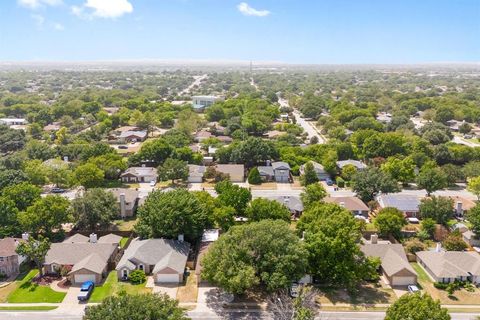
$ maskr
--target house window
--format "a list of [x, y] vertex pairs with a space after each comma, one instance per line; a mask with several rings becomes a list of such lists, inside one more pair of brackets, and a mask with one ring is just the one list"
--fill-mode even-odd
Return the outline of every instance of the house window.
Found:
[[144, 266], [145, 265], [142, 264], [138, 265], [138, 269], [144, 271]]

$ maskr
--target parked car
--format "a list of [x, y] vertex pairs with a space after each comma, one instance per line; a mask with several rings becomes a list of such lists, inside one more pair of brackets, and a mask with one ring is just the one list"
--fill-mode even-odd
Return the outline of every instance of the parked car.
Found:
[[94, 282], [92, 281], [87, 281], [82, 284], [81, 289], [77, 297], [79, 301], [87, 301], [93, 291], [94, 287]]
[[328, 186], [333, 186], [334, 183], [332, 179], [328, 178], [325, 180], [325, 181]]
[[420, 291], [420, 289], [415, 285], [408, 285], [408, 287], [407, 288], [409, 293], [415, 293]]
[[63, 193], [67, 190], [61, 188], [55, 187], [51, 189], [51, 193]]
[[151, 181], [150, 184], [151, 187], [153, 187], [157, 184], [156, 183], [155, 181]]
[[128, 146], [124, 145], [120, 145], [119, 144], [118, 149], [128, 149]]
[[292, 298], [297, 298], [299, 295], [300, 291], [300, 287], [298, 283], [293, 283], [289, 289], [289, 293]]

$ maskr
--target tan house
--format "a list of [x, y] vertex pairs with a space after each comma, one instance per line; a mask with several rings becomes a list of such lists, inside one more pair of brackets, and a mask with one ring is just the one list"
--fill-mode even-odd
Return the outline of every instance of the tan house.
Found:
[[80, 284], [86, 281], [93, 281], [98, 284], [107, 274], [110, 265], [114, 264], [114, 259], [118, 251], [118, 236], [110, 237], [108, 235], [97, 240], [97, 234], [92, 234], [88, 237], [78, 234], [66, 239], [63, 243], [53, 243], [45, 258], [44, 267], [45, 273], [50, 274], [58, 274], [63, 267], [68, 271], [68, 276], [72, 283], [76, 284]]
[[126, 279], [131, 272], [135, 270], [142, 270], [147, 274], [152, 274], [155, 282], [162, 283], [177, 283], [182, 282], [186, 264], [190, 248], [190, 243], [181, 240], [159, 239], [151, 239], [141, 240], [136, 237], [130, 244], [116, 267], [118, 279]]
[[19, 243], [24, 240], [21, 239], [8, 237], [6, 238], [0, 239], [0, 275], [10, 276], [18, 273], [20, 264], [26, 259], [24, 257], [20, 256], [16, 253], [16, 249]]
[[363, 216], [367, 218], [370, 210], [368, 206], [360, 199], [356, 197], [351, 196], [348, 196], [344, 197], [327, 197], [323, 200], [328, 203], [335, 203], [344, 208], [352, 212], [353, 215], [359, 215]]
[[409, 263], [403, 247], [401, 244], [373, 243], [368, 244], [363, 244], [361, 247], [361, 251], [368, 257], [375, 257], [381, 259], [381, 271], [391, 286], [403, 286], [412, 285], [417, 283], [417, 275], [415, 271]]
[[128, 217], [132, 217], [135, 213], [138, 203], [139, 195], [139, 191], [134, 189], [122, 188], [111, 188], [113, 189], [108, 189], [114, 196], [117, 200], [117, 204], [119, 208], [119, 216], [123, 218]]
[[131, 183], [138, 183], [155, 181], [156, 182], [158, 178], [157, 169], [152, 167], [129, 167], [125, 172], [121, 174], [121, 178], [122, 182]]
[[228, 174], [230, 178], [230, 181], [235, 182], [244, 182], [245, 169], [243, 164], [217, 164], [215, 168], [217, 172], [222, 172], [220, 173]]

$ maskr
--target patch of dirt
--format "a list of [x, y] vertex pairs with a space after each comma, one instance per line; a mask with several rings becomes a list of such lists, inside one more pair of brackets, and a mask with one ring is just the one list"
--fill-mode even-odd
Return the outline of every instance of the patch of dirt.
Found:
[[58, 287], [64, 289], [69, 289], [71, 285], [71, 281], [67, 278], [64, 279], [58, 283]]
[[61, 278], [61, 276], [51, 275], [45, 275], [41, 277], [36, 277], [32, 279], [32, 282], [39, 285], [48, 286], [54, 281], [62, 279]]

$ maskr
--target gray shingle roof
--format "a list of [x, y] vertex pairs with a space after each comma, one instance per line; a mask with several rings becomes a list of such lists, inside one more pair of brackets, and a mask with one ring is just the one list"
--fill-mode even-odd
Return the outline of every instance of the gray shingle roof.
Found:
[[279, 161], [280, 162], [273, 162], [272, 164], [273, 170], [277, 170], [282, 169], [286, 170], [286, 169], [290, 170], [290, 167], [288, 163]]
[[469, 276], [470, 273], [475, 276], [480, 276], [480, 255], [475, 252], [453, 251], [443, 251], [439, 252], [433, 251], [423, 251], [415, 253], [432, 272], [437, 278], [452, 278], [462, 276]]
[[350, 211], [370, 211], [370, 210], [366, 204], [360, 199], [356, 197], [350, 196], [347, 196], [343, 197], [326, 197], [324, 200], [325, 202], [330, 203], [343, 204], [346, 209]]
[[109, 259], [117, 247], [117, 244], [101, 243], [64, 243], [53, 243], [45, 258], [45, 264], [50, 264], [54, 263], [62, 265], [74, 265], [82, 260], [86, 257], [94, 253], [101, 257], [105, 262]]
[[77, 233], [70, 237], [69, 237], [62, 242], [65, 243], [85, 243], [89, 242], [89, 237], [86, 236], [79, 233]]
[[364, 169], [368, 167], [363, 163], [361, 161], [349, 159], [350, 160], [344, 160], [338, 161], [336, 162], [337, 166], [341, 169], [345, 166], [348, 165], [352, 165], [358, 169]]
[[129, 167], [125, 172], [120, 175], [123, 176], [124, 176], [128, 174], [131, 174], [135, 176], [148, 176], [157, 175], [157, 169], [152, 167]]
[[122, 237], [111, 233], [109, 234], [108, 234], [99, 238], [98, 241], [98, 243], [104, 243], [119, 244], [122, 238]]
[[270, 197], [269, 200], [274, 200], [282, 204], [287, 207], [290, 211], [294, 211], [303, 212], [304, 208], [303, 204], [300, 198], [295, 196], [278, 196], [274, 197]]
[[73, 273], [79, 270], [84, 269], [92, 271], [98, 274], [102, 273], [102, 272], [105, 268], [107, 265], [107, 261], [95, 253], [92, 253], [81, 260], [74, 265], [69, 273]]
[[137, 260], [148, 265], [155, 265], [153, 272], [158, 272], [167, 267], [176, 271], [179, 273], [183, 273], [188, 256], [190, 245], [188, 242], [166, 239], [154, 239], [140, 240], [136, 237], [130, 244], [117, 266], [116, 269], [119, 270], [125, 267], [131, 269], [132, 265], [134, 266], [133, 260]]
[[273, 176], [274, 174], [273, 167], [271, 166], [258, 166], [257, 168], [259, 172], [260, 175]]
[[405, 212], [415, 212], [419, 210], [420, 201], [418, 197], [414, 195], [396, 194], [384, 194], [377, 197], [378, 202], [382, 208], [389, 207], [393, 207]]
[[402, 245], [400, 244], [365, 244], [361, 246], [362, 253], [369, 257], [377, 257], [381, 259], [381, 266], [384, 271], [388, 276], [392, 276], [399, 272], [403, 270], [409, 271], [413, 275], [417, 274], [409, 263]]

